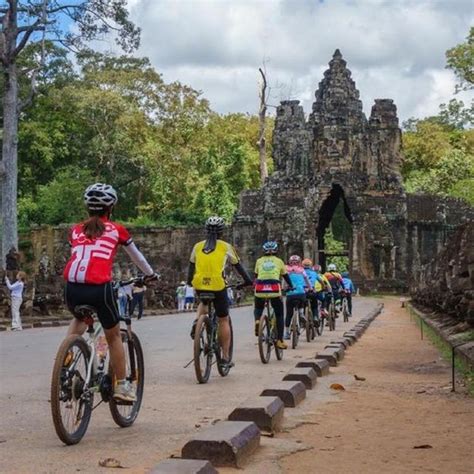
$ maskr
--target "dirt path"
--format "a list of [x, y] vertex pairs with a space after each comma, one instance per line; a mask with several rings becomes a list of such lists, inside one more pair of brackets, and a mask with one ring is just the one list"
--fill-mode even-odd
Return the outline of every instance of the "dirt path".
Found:
[[[385, 299], [385, 310], [370, 327], [359, 342], [347, 352], [347, 356], [339, 367], [332, 369], [347, 389], [327, 403], [315, 403], [301, 426], [279, 435], [286, 442], [301, 443], [303, 451], [281, 457], [273, 461], [274, 472], [295, 473], [311, 472], [334, 473], [406, 473], [421, 472], [474, 473], [474, 457], [472, 451], [472, 442], [474, 430], [474, 401], [464, 393], [450, 393], [450, 366], [443, 362], [437, 349], [428, 341], [421, 341], [419, 330], [395, 299]], [[365, 381], [342, 382], [349, 374], [364, 377]], [[414, 449], [427, 444], [432, 448]], [[329, 383], [320, 378], [320, 385]]]

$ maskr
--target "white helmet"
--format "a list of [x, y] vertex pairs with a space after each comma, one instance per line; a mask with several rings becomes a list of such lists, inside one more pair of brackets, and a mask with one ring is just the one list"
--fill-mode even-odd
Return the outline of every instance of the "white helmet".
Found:
[[115, 205], [118, 200], [117, 194], [115, 190], [112, 186], [102, 183], [96, 183], [89, 186], [85, 191], [84, 196], [84, 200], [85, 204], [89, 210], [101, 210]]
[[220, 233], [224, 230], [225, 226], [225, 222], [224, 219], [218, 216], [212, 216], [207, 219], [205, 226], [205, 229], [209, 232], [215, 232]]
[[331, 273], [331, 271], [336, 271], [337, 269], [336, 265], [333, 263], [332, 263], [328, 265], [328, 269]]

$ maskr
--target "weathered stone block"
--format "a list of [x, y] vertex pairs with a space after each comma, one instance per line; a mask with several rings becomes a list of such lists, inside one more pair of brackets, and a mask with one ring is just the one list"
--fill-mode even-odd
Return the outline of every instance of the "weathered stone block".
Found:
[[226, 466], [241, 467], [253, 452], [258, 448], [260, 441], [260, 431], [256, 424], [252, 422], [234, 421], [221, 421], [197, 434], [186, 443], [182, 449], [182, 457], [189, 459], [206, 459], [216, 466]]
[[320, 352], [319, 352], [317, 356], [316, 355], [316, 360], [320, 359], [325, 360], [329, 363], [329, 365], [334, 367], [338, 365], [338, 357], [336, 353], [335, 354], [335, 349], [326, 349]]
[[334, 350], [338, 360], [339, 361], [343, 359], [345, 354], [345, 350], [344, 347], [339, 344], [330, 344], [326, 346], [325, 345], [325, 349], [329, 349]]
[[342, 339], [337, 339], [330, 342], [331, 346], [333, 344], [340, 345], [344, 347], [344, 349], [347, 349], [351, 344], [351, 342], [349, 338], [340, 338]]
[[301, 382], [284, 381], [273, 385], [269, 388], [264, 389], [260, 395], [263, 396], [276, 396], [280, 398], [283, 402], [286, 407], [296, 407], [306, 396], [306, 390], [305, 385]]
[[321, 359], [317, 360], [310, 359], [310, 360], [301, 361], [295, 366], [298, 367], [310, 367], [316, 372], [317, 376], [317, 377], [321, 377], [325, 375], [328, 375], [329, 371], [329, 363], [325, 360]]
[[205, 460], [183, 459], [166, 459], [157, 464], [150, 472], [150, 474], [218, 474], [218, 472], [209, 461]]
[[351, 338], [355, 343], [359, 338], [359, 337], [357, 333], [355, 331], [351, 330], [344, 333], [343, 336], [346, 337]]
[[264, 397], [256, 397], [245, 401], [238, 407], [232, 411], [228, 418], [231, 421], [253, 421], [261, 430], [271, 432], [278, 431], [282, 422], [284, 411], [284, 402], [278, 397], [274, 397], [266, 396]]
[[299, 381], [304, 383], [306, 389], [312, 389], [316, 384], [317, 380], [317, 376], [316, 372], [313, 368], [309, 367], [296, 367], [288, 372], [283, 378], [284, 381]]

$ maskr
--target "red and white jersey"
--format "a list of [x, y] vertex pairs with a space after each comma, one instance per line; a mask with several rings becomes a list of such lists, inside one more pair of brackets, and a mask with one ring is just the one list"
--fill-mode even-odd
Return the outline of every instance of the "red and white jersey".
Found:
[[99, 237], [94, 239], [90, 239], [86, 237], [83, 231], [83, 223], [77, 224], [71, 229], [69, 240], [72, 247], [72, 255], [65, 268], [63, 275], [66, 280], [73, 283], [98, 284], [102, 284], [111, 281], [112, 277], [112, 268], [115, 255], [117, 251], [118, 245], [129, 245], [132, 241], [129, 232], [121, 225], [110, 221], [104, 220], [105, 232]]

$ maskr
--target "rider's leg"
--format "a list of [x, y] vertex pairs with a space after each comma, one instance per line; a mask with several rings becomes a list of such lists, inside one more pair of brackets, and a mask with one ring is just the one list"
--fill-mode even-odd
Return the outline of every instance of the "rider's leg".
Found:
[[283, 340], [284, 328], [284, 310], [282, 298], [278, 297], [279, 298], [273, 298], [270, 300], [275, 314], [277, 330], [277, 337], [279, 341]]
[[87, 325], [81, 321], [75, 318], [73, 318], [70, 323], [69, 328], [68, 326], [67, 336], [74, 335], [82, 335], [85, 331], [87, 329]]
[[219, 342], [221, 346], [223, 354], [223, 358], [227, 361], [229, 360], [229, 356], [230, 344], [231, 334], [229, 318], [228, 316], [223, 317], [218, 317]]
[[125, 360], [125, 355], [123, 347], [122, 340], [120, 332], [120, 325], [118, 324], [110, 329], [104, 329], [105, 334], [109, 348], [111, 362], [117, 381], [121, 381], [125, 379], [126, 375]]
[[295, 301], [293, 296], [287, 296], [286, 299], [286, 307], [285, 328], [286, 337], [289, 338], [289, 329], [291, 322], [293, 311]]
[[265, 305], [265, 300], [262, 298], [255, 296], [254, 303], [254, 310], [255, 328], [254, 326], [255, 332], [255, 336], [258, 336], [260, 319], [262, 315]]

